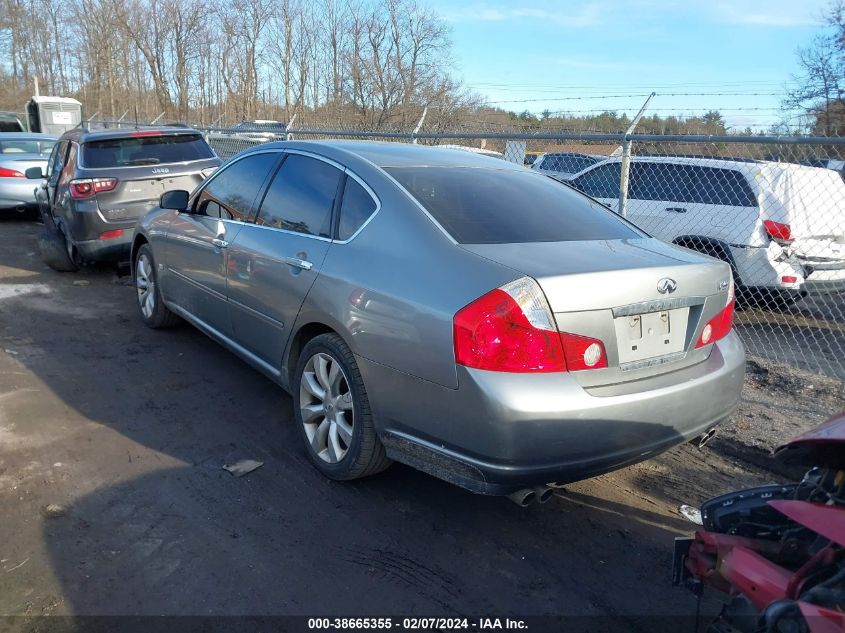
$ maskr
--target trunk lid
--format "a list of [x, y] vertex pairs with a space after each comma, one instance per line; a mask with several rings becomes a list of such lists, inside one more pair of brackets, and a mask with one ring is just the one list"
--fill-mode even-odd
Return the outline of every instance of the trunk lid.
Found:
[[685, 367], [708, 357], [710, 346], [693, 350], [703, 326], [727, 304], [730, 267], [723, 262], [650, 238], [623, 240], [481, 245], [463, 244], [463, 248], [534, 278], [546, 296], [560, 331], [600, 339], [607, 350], [609, 368], [574, 372], [581, 384], [594, 386], [620, 383]]
[[[150, 167], [101, 170], [86, 170], [85, 177], [95, 178], [102, 177], [116, 178], [118, 182], [114, 190], [98, 193], [96, 197], [99, 210], [108, 221], [117, 221], [135, 219], [143, 216], [158, 205], [161, 194], [167, 191], [182, 189], [190, 192], [204, 180], [203, 172], [194, 165], [184, 169], [185, 173], [152, 174]], [[172, 171], [180, 171], [176, 166], [157, 166], [158, 169], [168, 168]], [[103, 172], [103, 176], [87, 173], [95, 171]]]

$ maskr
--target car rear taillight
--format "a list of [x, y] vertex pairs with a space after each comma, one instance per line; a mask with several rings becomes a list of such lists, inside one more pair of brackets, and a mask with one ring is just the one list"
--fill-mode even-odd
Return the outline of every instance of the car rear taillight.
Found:
[[0, 178], [26, 178], [25, 174], [16, 170], [0, 167]]
[[92, 197], [98, 193], [114, 190], [117, 185], [117, 179], [111, 178], [103, 178], [99, 179], [89, 179], [75, 180], [71, 181], [70, 186], [71, 196], [75, 199], [83, 199]]
[[606, 353], [603, 342], [597, 339], [561, 332], [560, 337], [563, 347], [566, 366], [569, 371], [604, 368], [608, 366]]
[[129, 136], [137, 138], [138, 137], [144, 137], [161, 136], [164, 134], [160, 131], [148, 130], [142, 131], [135, 131], [130, 133]]
[[700, 336], [695, 348], [696, 349], [715, 342], [726, 336], [732, 329], [735, 304], [735, 292], [733, 279], [731, 278], [726, 306], [714, 317], [705, 325]]
[[107, 231], [100, 234], [99, 239], [104, 240], [117, 238], [123, 235], [123, 229], [115, 229], [113, 230]]
[[552, 314], [542, 290], [532, 278], [524, 277], [488, 293], [461, 309], [453, 318], [455, 358], [457, 363], [469, 367], [493, 371], [521, 373], [532, 372], [561, 372], [569, 370], [592, 369], [608, 366], [603, 344], [599, 340], [558, 332]]
[[763, 225], [766, 232], [770, 238], [779, 243], [788, 243], [792, 242], [791, 229], [790, 225], [769, 220], [764, 220]]

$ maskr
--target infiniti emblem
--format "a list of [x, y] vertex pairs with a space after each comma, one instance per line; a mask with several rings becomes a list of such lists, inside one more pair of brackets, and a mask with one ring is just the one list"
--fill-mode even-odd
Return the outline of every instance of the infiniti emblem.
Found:
[[662, 294], [670, 294], [677, 289], [677, 285], [676, 281], [670, 278], [663, 278], [658, 281], [657, 288], [658, 292]]

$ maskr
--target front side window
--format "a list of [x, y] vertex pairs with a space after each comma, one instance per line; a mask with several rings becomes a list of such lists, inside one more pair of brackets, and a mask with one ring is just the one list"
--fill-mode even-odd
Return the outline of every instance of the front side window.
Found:
[[337, 195], [342, 172], [333, 166], [320, 160], [297, 154], [289, 154], [269, 187], [262, 203], [256, 220], [257, 224], [305, 234], [330, 238], [332, 210]]
[[592, 202], [569, 187], [544, 176], [524, 170], [508, 170], [456, 167], [395, 167], [385, 168], [431, 215], [459, 243], [486, 244], [628, 239], [645, 236], [604, 206]]
[[279, 154], [270, 152], [249, 155], [231, 164], [215, 174], [201, 192], [197, 200], [195, 208], [197, 213], [228, 220], [244, 221], [248, 219], [254, 201], [270, 171], [278, 162]]
[[692, 202], [690, 168], [685, 165], [679, 165], [667, 163], [638, 162], [632, 162], [629, 185], [629, 198], [634, 199], [685, 203]]
[[340, 213], [338, 228], [338, 240], [348, 240], [375, 212], [377, 208], [377, 203], [361, 184], [352, 177], [348, 177], [345, 184]]

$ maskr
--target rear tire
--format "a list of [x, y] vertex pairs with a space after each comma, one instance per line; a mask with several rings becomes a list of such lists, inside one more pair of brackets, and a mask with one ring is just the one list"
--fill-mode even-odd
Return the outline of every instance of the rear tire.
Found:
[[145, 324], [152, 329], [162, 329], [172, 327], [179, 323], [180, 319], [177, 315], [168, 309], [162, 300], [152, 250], [149, 244], [143, 244], [138, 250], [133, 263], [133, 284], [136, 290], [140, 316]]
[[318, 335], [306, 344], [300, 355], [294, 375], [293, 388], [295, 419], [304, 442], [309, 459], [322, 474], [334, 480], [350, 480], [374, 475], [388, 468], [393, 463], [388, 457], [375, 429], [366, 389], [353, 354], [341, 337], [333, 333]]
[[44, 226], [37, 239], [39, 251], [43, 262], [53, 269], [59, 272], [76, 272], [80, 267], [70, 256], [67, 241], [64, 235], [56, 224], [54, 218], [48, 214], [43, 214], [43, 220]]

